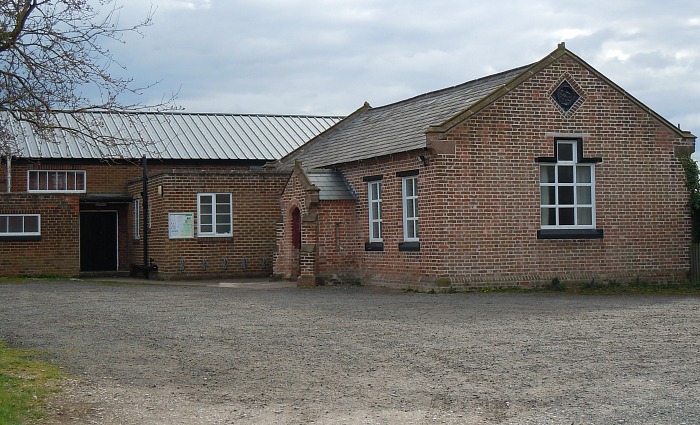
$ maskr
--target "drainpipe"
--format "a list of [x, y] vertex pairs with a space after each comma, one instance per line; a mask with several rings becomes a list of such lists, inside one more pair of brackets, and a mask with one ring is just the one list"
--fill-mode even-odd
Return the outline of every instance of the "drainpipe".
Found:
[[143, 181], [142, 179], [143, 186], [142, 191], [143, 206], [142, 210], [143, 216], [143, 271], [145, 280], [149, 278], [148, 247], [148, 213], [149, 209], [148, 194], [147, 160], [145, 154], [142, 157]]
[[7, 177], [6, 181], [7, 187], [6, 191], [7, 193], [11, 193], [11, 185], [12, 175], [11, 170], [12, 166], [12, 162], [11, 157], [13, 156], [9, 153], [8, 152], [6, 157], [7, 171]]

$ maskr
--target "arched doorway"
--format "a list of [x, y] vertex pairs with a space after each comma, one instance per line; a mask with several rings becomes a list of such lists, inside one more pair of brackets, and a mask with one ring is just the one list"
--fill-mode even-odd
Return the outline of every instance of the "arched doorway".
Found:
[[301, 273], [300, 266], [301, 235], [301, 214], [299, 208], [295, 207], [292, 212], [292, 266], [291, 279], [298, 279]]

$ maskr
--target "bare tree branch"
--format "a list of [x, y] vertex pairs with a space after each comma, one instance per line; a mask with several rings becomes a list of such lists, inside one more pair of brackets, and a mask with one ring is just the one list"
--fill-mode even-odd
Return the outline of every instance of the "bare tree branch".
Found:
[[[109, 71], [113, 67], [125, 68], [115, 60], [107, 46], [112, 42], [122, 42], [124, 34], [139, 33], [152, 23], [153, 8], [143, 20], [133, 25], [123, 27], [119, 25], [119, 7], [111, 0], [2, 0], [0, 8], [0, 127], [8, 129], [6, 119], [29, 123], [40, 134], [50, 134], [53, 130], [70, 133], [108, 152], [110, 147], [144, 143], [144, 141], [118, 137], [95, 128], [99, 123], [87, 112], [98, 111], [114, 112], [157, 111], [176, 109], [173, 103], [175, 96], [154, 105], [122, 102], [125, 95], [140, 95], [154, 86], [133, 87], [133, 79], [116, 76]], [[10, 131], [0, 131], [0, 152], [11, 153], [16, 152], [17, 146]], [[59, 123], [55, 114], [68, 114], [72, 117], [70, 127]], [[47, 144], [53, 138], [47, 137]]]

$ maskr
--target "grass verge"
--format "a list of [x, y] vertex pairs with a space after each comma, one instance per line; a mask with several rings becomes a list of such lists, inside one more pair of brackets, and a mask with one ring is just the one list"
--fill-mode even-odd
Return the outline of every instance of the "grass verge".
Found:
[[54, 281], [59, 282], [65, 282], [74, 280], [76, 279], [71, 278], [55, 276], [6, 276], [4, 277], [0, 277], [0, 284], [7, 283], [25, 283], [48, 282]]
[[31, 424], [39, 423], [45, 416], [46, 399], [60, 390], [60, 383], [63, 375], [58, 367], [46, 361], [40, 359], [42, 354], [39, 350], [9, 348], [4, 342], [0, 341], [0, 425]]

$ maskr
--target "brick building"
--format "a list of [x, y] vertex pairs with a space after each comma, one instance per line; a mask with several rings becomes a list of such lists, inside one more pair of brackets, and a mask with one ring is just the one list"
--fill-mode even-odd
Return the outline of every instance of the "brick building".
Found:
[[693, 152], [695, 137], [668, 122], [561, 45], [540, 62], [374, 109], [367, 104], [275, 164], [277, 169], [293, 173], [282, 194], [274, 273], [310, 284], [336, 279], [402, 287], [456, 289], [486, 286], [538, 285], [558, 278], [567, 281], [683, 281], [689, 270], [690, 225], [683, 169], [677, 155]]
[[[142, 142], [142, 148], [116, 146], [103, 151], [88, 142], [57, 134], [48, 144], [38, 139], [28, 126], [12, 124], [19, 148], [0, 161], [0, 245], [0, 275], [78, 275], [83, 273], [126, 271], [155, 264], [160, 278], [279, 275], [308, 285], [333, 280], [423, 289], [465, 289], [484, 286], [539, 285], [557, 278], [567, 281], [683, 280], [689, 269], [689, 219], [683, 169], [677, 156], [693, 152], [695, 137], [668, 122], [561, 45], [539, 62], [378, 108], [366, 104], [346, 118], [330, 117], [202, 114], [94, 114], [97, 130]], [[140, 157], [149, 156], [145, 193]]]
[[[272, 258], [275, 248], [275, 228], [279, 215], [279, 195], [288, 177], [287, 173], [262, 168], [263, 164], [279, 158], [337, 122], [339, 117], [165, 113], [144, 113], [124, 114], [94, 113], [95, 129], [104, 136], [134, 141], [132, 146], [115, 145], [107, 149], [58, 131], [47, 140], [40, 140], [29, 126], [11, 121], [10, 131], [16, 138], [16, 150], [0, 160], [0, 244], [0, 275], [54, 275], [75, 276], [88, 273], [125, 272], [154, 263], [159, 278], [230, 276], [266, 276], [272, 274]], [[144, 216], [142, 155], [147, 155], [148, 209]], [[60, 124], [70, 124], [70, 117], [58, 115]], [[149, 251], [143, 256], [147, 238]]]

